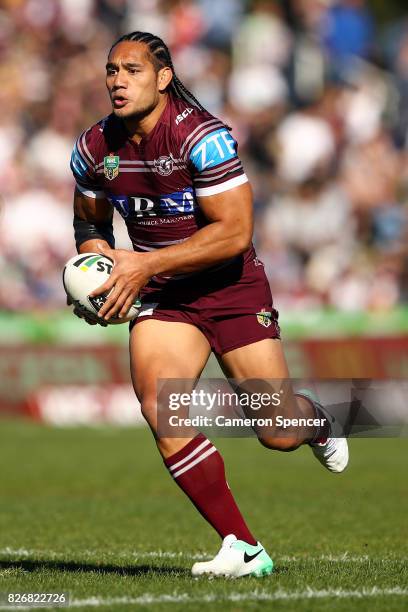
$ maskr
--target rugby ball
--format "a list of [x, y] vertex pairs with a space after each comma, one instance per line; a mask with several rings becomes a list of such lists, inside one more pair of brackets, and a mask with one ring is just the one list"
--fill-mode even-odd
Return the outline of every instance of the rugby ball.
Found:
[[[63, 271], [63, 285], [68, 297], [91, 314], [96, 315], [105, 302], [109, 294], [103, 294], [94, 297], [90, 297], [90, 293], [100, 286], [104, 284], [111, 274], [114, 265], [112, 259], [97, 253], [82, 253], [71, 258], [66, 264]], [[114, 317], [105, 322], [112, 324], [119, 324], [127, 322], [133, 319], [138, 315], [141, 304], [140, 300], [136, 299], [126, 315], [122, 318]]]

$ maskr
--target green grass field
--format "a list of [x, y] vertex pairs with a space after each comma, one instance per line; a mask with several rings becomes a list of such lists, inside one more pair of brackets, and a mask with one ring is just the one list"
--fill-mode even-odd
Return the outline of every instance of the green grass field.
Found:
[[219, 547], [218, 539], [167, 474], [147, 430], [93, 429], [56, 430], [18, 421], [1, 423], [0, 448], [2, 475], [0, 510], [0, 592], [69, 592], [76, 610], [178, 610], [232, 610], [363, 611], [407, 610], [408, 604], [407, 493], [408, 439], [351, 440], [351, 465], [344, 475], [329, 475], [316, 461], [307, 447], [289, 455], [268, 451], [250, 439], [215, 440], [225, 459], [230, 484], [250, 525], [275, 560], [276, 570], [269, 578], [232, 580], [191, 579], [189, 570], [195, 558], [213, 555]]

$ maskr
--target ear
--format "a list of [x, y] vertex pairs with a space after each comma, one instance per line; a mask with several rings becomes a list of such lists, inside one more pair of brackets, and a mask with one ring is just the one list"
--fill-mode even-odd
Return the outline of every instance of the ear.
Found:
[[163, 93], [168, 86], [170, 84], [173, 77], [173, 73], [170, 67], [164, 67], [159, 70], [158, 75], [158, 88], [161, 93]]

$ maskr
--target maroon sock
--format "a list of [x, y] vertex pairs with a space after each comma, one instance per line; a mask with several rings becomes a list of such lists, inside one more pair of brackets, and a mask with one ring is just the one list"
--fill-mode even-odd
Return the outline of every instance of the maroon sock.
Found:
[[204, 518], [209, 522], [222, 538], [233, 533], [239, 540], [243, 540], [251, 545], [255, 545], [256, 541], [250, 532], [243, 518], [233, 497], [226, 480], [223, 460], [219, 452], [203, 434], [199, 434], [176, 453], [164, 460], [164, 462], [175, 481], [189, 498]]

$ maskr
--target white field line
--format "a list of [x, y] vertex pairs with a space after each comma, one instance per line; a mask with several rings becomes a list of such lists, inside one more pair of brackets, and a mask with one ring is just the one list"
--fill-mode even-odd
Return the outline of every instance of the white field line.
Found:
[[[0, 549], [0, 556], [27, 558], [35, 557], [57, 559], [62, 561], [68, 557], [81, 559], [84, 558], [100, 560], [102, 555], [105, 558], [109, 557], [123, 559], [123, 558], [144, 559], [187, 559], [191, 560], [204, 559], [210, 559], [216, 554], [203, 551], [199, 553], [156, 550], [152, 551], [124, 551], [118, 552], [86, 549], [82, 550], [66, 550], [58, 552], [46, 549], [32, 549], [4, 547]], [[280, 562], [313, 562], [318, 561], [338, 563], [364, 563], [370, 561], [392, 562], [397, 561], [404, 562], [408, 562], [408, 556], [391, 555], [379, 558], [366, 555], [355, 555], [347, 552], [337, 555], [325, 554], [317, 555], [279, 556], [275, 559]]]
[[[301, 591], [287, 591], [279, 589], [273, 592], [258, 590], [247, 593], [232, 592], [225, 595], [210, 594], [198, 596], [191, 596], [186, 593], [179, 593], [156, 595], [147, 593], [137, 597], [124, 597], [110, 598], [92, 597], [85, 599], [74, 599], [70, 601], [69, 607], [110, 607], [118, 605], [141, 605], [178, 603], [176, 604], [195, 603], [199, 604], [208, 603], [237, 602], [246, 602], [263, 601], [268, 602], [286, 600], [338, 599], [361, 599], [396, 596], [408, 597], [408, 589], [399, 587], [381, 589], [376, 587], [352, 590], [334, 589], [315, 590], [317, 589], [307, 588]], [[18, 610], [45, 609], [45, 607], [29, 606], [18, 606]], [[0, 605], [0, 610], [16, 610], [16, 606], [6, 605]]]
[[0, 549], [0, 556], [7, 556], [24, 558], [39, 557], [43, 557], [62, 560], [68, 557], [76, 558], [80, 559], [84, 558], [100, 560], [102, 555], [105, 557], [119, 558], [148, 559], [160, 559], [185, 558], [193, 560], [195, 559], [210, 558], [214, 556], [206, 552], [198, 553], [164, 551], [160, 550], [152, 551], [125, 551], [117, 552], [101, 550], [91, 550], [87, 549], [81, 550], [66, 550], [59, 552], [46, 549], [27, 549], [23, 548], [13, 549], [9, 547]]

